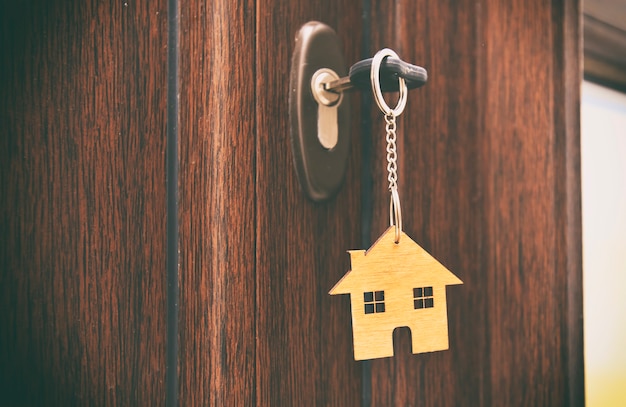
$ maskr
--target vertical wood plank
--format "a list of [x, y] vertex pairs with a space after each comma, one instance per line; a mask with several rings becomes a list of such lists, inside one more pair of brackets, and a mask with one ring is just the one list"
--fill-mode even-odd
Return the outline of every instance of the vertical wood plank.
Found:
[[[448, 310], [450, 329], [450, 351], [412, 356], [408, 335], [397, 335], [396, 357], [372, 362], [372, 405], [577, 405], [582, 402], [582, 322], [580, 318], [580, 205], [578, 159], [578, 10], [576, 2], [446, 3], [400, 1], [390, 11], [384, 2], [373, 2], [374, 19], [394, 28], [372, 33], [373, 50], [390, 45], [404, 58], [425, 66], [429, 71], [429, 85], [411, 93], [407, 109], [400, 123], [400, 184], [406, 232], [465, 282], [462, 287], [448, 287]], [[373, 235], [384, 228], [388, 195], [384, 185], [383, 129], [374, 130], [377, 198], [374, 213], [382, 217]]]
[[255, 184], [255, 146], [256, 132], [255, 109], [255, 1], [211, 1], [181, 0], [180, 5], [180, 171], [179, 175], [180, 251], [179, 389], [181, 405], [235, 405], [250, 406], [255, 404], [255, 266], [256, 241]]
[[[580, 253], [580, 213], [579, 132], [578, 124], [580, 75], [578, 63], [579, 47], [576, 41], [579, 19], [577, 1], [547, 3], [540, 2], [519, 2], [506, 7], [494, 3], [486, 11], [486, 27], [490, 27], [485, 57], [489, 76], [486, 89], [486, 133], [491, 142], [485, 151], [491, 158], [487, 172], [491, 228], [487, 244], [493, 251], [487, 285], [492, 303], [488, 316], [491, 325], [490, 348], [492, 356], [491, 376], [494, 404], [583, 405], [584, 399], [570, 399], [571, 394], [580, 393], [571, 387], [583, 389], [582, 372], [571, 369], [582, 356], [582, 341], [575, 343], [571, 339], [582, 335], [582, 319], [571, 325], [574, 310], [582, 304], [579, 287], [581, 276]], [[524, 72], [524, 82], [510, 80], [513, 71]], [[504, 25], [505, 17], [512, 14], [518, 17]], [[568, 27], [573, 38], [565, 36], [564, 27]], [[566, 88], [560, 78], [567, 78]], [[573, 99], [566, 104], [565, 96]]]
[[[486, 267], [484, 244], [484, 198], [480, 168], [480, 139], [482, 135], [480, 63], [478, 59], [476, 13], [480, 11], [474, 3], [416, 2], [403, 1], [397, 3], [395, 12], [391, 13], [383, 2], [374, 2], [373, 20], [388, 21], [385, 25], [393, 28], [377, 33], [373, 31], [373, 51], [387, 45], [395, 49], [402, 58], [424, 66], [429, 71], [429, 82], [424, 88], [410, 92], [406, 110], [399, 120], [399, 182], [405, 232], [464, 281], [464, 285], [447, 287], [450, 351], [411, 355], [410, 337], [405, 331], [395, 334], [395, 357], [372, 362], [372, 405], [489, 405], [489, 382], [481, 371], [489, 366], [487, 321], [481, 316], [486, 314], [488, 303], [481, 283]], [[386, 178], [384, 123], [381, 113], [375, 108], [373, 132], [375, 199], [373, 239], [386, 227], [389, 201]], [[428, 332], [412, 332], [411, 335], [428, 335]]]
[[[361, 404], [360, 363], [353, 361], [349, 298], [329, 297], [328, 292], [349, 268], [349, 258], [346, 250], [360, 247], [360, 167], [359, 112], [353, 111], [352, 148], [346, 181], [338, 196], [328, 203], [315, 204], [307, 200], [300, 188], [295, 175], [290, 143], [288, 111], [289, 73], [295, 35], [301, 25], [311, 20], [322, 21], [335, 29], [342, 42], [347, 65], [358, 61], [360, 45], [360, 7], [348, 1], [299, 2], [275, 0], [258, 3], [257, 22], [256, 116], [257, 120], [257, 248], [256, 290], [257, 318], [257, 405], [311, 405], [356, 406]], [[359, 106], [357, 95], [352, 100], [352, 107]]]
[[5, 2], [0, 6], [1, 64], [0, 120], [2, 127], [0, 154], [0, 348], [0, 393], [4, 405], [162, 405], [164, 400], [165, 348], [165, 186], [166, 40], [167, 26], [166, 1], [140, 2], [130, 1], [111, 4], [86, 1], [64, 2], [55, 1]]
[[[565, 344], [559, 328], [560, 319], [567, 316], [565, 307], [560, 310], [566, 288], [567, 274], [555, 267], [559, 256], [555, 251], [557, 225], [554, 152], [553, 57], [551, 9], [547, 5], [514, 3], [506, 8], [494, 3], [487, 8], [485, 15], [488, 39], [485, 56], [490, 77], [486, 87], [486, 136], [491, 142], [484, 151], [492, 158], [486, 168], [490, 209], [490, 233], [486, 242], [493, 252], [486, 286], [493, 304], [488, 313], [491, 331], [489, 342], [493, 360], [501, 362], [491, 366], [491, 380], [498, 393], [493, 395], [494, 403], [514, 403], [544, 405], [564, 405], [564, 387], [567, 383], [561, 350]], [[522, 72], [527, 79], [523, 84], [509, 79], [513, 68]], [[503, 26], [501, 18], [514, 13], [518, 18]], [[492, 28], [498, 28], [500, 36], [493, 36]], [[517, 48], [514, 52], [510, 47], [514, 42]]]
[[557, 224], [561, 226], [557, 233], [555, 252], [565, 254], [558, 257], [555, 269], [564, 270], [567, 275], [567, 291], [564, 299], [567, 306], [567, 319], [561, 319], [561, 327], [564, 338], [563, 350], [565, 362], [564, 369], [568, 374], [567, 392], [564, 404], [575, 406], [585, 406], [583, 322], [582, 234], [581, 191], [581, 122], [581, 80], [583, 67], [582, 54], [583, 31], [580, 20], [583, 5], [579, 1], [564, 0], [553, 3], [552, 15], [554, 44], [562, 44], [562, 52], [554, 55], [555, 68], [552, 73], [554, 83], [555, 169], [555, 182], [557, 214]]

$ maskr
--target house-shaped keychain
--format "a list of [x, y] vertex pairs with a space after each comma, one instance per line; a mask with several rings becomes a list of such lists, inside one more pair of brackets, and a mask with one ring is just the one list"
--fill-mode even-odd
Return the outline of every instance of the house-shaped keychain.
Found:
[[394, 227], [392, 225], [368, 251], [362, 250], [350, 250], [351, 268], [328, 294], [351, 294], [352, 319], [355, 361], [393, 356], [393, 330], [398, 327], [407, 327], [411, 330], [412, 344], [412, 353], [430, 352], [448, 349], [448, 328], [446, 298], [446, 285], [464, 284], [453, 274], [403, 232], [399, 243], [395, 243]]

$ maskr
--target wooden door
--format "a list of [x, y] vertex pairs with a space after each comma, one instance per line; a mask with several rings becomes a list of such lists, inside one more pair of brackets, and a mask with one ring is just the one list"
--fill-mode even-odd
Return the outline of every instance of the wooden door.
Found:
[[[417, 406], [496, 405], [583, 405], [580, 233], [579, 118], [579, 8], [575, 1], [452, 2], [402, 1], [224, 1], [172, 0], [148, 2], [38, 2], [2, 6], [1, 180], [0, 371], [2, 403], [13, 405], [413, 405]], [[395, 335], [395, 357], [367, 362], [353, 362], [349, 300], [326, 294], [349, 267], [347, 249], [366, 248], [385, 229], [388, 200], [384, 171], [382, 118], [365, 94], [352, 97], [351, 149], [345, 185], [330, 203], [308, 202], [297, 183], [290, 150], [288, 116], [288, 76], [296, 31], [308, 20], [321, 20], [336, 29], [349, 64], [387, 46], [429, 71], [429, 84], [409, 95], [408, 107], [399, 122], [399, 178], [406, 232], [466, 283], [447, 288], [451, 350], [411, 356], [408, 334]]]

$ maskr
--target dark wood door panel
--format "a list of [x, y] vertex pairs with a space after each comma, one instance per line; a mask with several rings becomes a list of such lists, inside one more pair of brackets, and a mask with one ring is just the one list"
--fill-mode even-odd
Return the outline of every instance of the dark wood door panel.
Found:
[[[429, 70], [429, 84], [410, 95], [408, 106], [400, 122], [400, 190], [406, 231], [466, 283], [462, 286], [448, 287], [450, 351], [411, 356], [408, 336], [399, 336], [395, 358], [372, 361], [372, 405], [578, 405], [583, 404], [580, 233], [580, 190], [578, 132], [578, 10], [576, 2], [543, 3], [513, 2], [504, 6], [491, 2], [478, 4], [470, 2], [443, 3], [402, 1], [395, 4], [392, 13], [385, 2], [373, 2], [373, 20], [384, 21], [389, 29], [372, 32], [373, 50], [391, 43], [405, 59], [424, 65]], [[374, 123], [374, 164], [375, 200], [373, 239], [385, 228], [389, 194], [385, 193], [383, 128], [381, 119]]]
[[[372, 49], [376, 50], [387, 44], [395, 48], [402, 58], [424, 66], [430, 75], [426, 87], [410, 92], [406, 110], [399, 120], [399, 181], [405, 231], [463, 281], [464, 285], [447, 287], [450, 347], [447, 351], [416, 355], [411, 355], [410, 336], [396, 334], [395, 357], [371, 361], [372, 389], [372, 405], [413, 405], [417, 406], [488, 405], [483, 398], [490, 394], [490, 382], [487, 375], [490, 361], [488, 346], [487, 296], [484, 291], [484, 279], [488, 271], [488, 255], [485, 245], [485, 180], [481, 178], [481, 140], [485, 131], [482, 119], [481, 64], [476, 46], [479, 35], [476, 13], [480, 11], [473, 2], [400, 2], [395, 5], [396, 11], [390, 12], [385, 2], [373, 2], [373, 20], [387, 19], [386, 26], [394, 29], [372, 32]], [[375, 203], [372, 240], [376, 238], [387, 225], [389, 194], [386, 190], [384, 123], [381, 112], [375, 109], [373, 126]], [[410, 335], [429, 335], [420, 331]]]
[[166, 2], [88, 2], [32, 1], [1, 5], [0, 121], [2, 125], [0, 156], [0, 240], [0, 403], [12, 405], [163, 405], [165, 397], [165, 182], [166, 50], [167, 19]]
[[361, 21], [360, 4], [348, 1], [327, 1], [307, 2], [273, 1], [258, 8], [257, 85], [257, 299], [257, 405], [318, 405], [351, 406], [359, 405], [361, 398], [360, 364], [353, 361], [348, 298], [329, 297], [328, 292], [349, 267], [347, 249], [359, 248], [361, 226], [360, 166], [359, 95], [352, 96], [352, 146], [345, 183], [337, 197], [327, 203], [317, 204], [308, 201], [299, 186], [295, 174], [289, 137], [288, 103], [289, 95], [288, 81], [295, 36], [301, 25], [311, 20], [322, 21], [336, 29], [348, 66], [358, 60], [361, 44]]
[[[323, 20], [344, 31], [347, 59], [357, 60], [359, 11], [347, 2], [301, 3], [275, 1], [267, 3], [182, 1], [181, 6], [181, 102], [180, 215], [181, 251], [180, 284], [180, 393], [182, 405], [359, 405], [360, 371], [351, 358], [349, 314], [340, 300], [333, 304], [327, 292], [348, 266], [345, 250], [355, 246], [359, 239], [359, 184], [351, 181], [336, 200], [327, 204], [314, 204], [306, 200], [295, 179], [289, 139], [288, 96], [289, 69], [295, 35], [300, 26], [311, 19]], [[358, 155], [352, 155], [349, 180], [359, 179]]]
[[179, 379], [180, 405], [198, 406], [255, 405], [255, 251], [256, 231], [255, 218], [255, 141], [256, 133], [255, 110], [255, 5], [253, 1], [190, 1], [180, 2], [180, 158], [179, 192], [180, 242]]

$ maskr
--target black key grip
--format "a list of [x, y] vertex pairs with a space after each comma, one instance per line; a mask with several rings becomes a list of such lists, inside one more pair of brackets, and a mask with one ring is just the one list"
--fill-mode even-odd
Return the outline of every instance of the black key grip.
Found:
[[[398, 77], [404, 78], [408, 89], [413, 89], [418, 88], [426, 84], [428, 77], [426, 69], [417, 65], [413, 65], [396, 58], [389, 57], [382, 61], [380, 72], [381, 91], [385, 92], [391, 92], [398, 91]], [[373, 58], [369, 58], [356, 63], [350, 68], [349, 73], [350, 81], [352, 85], [361, 90], [371, 90], [370, 72]]]

